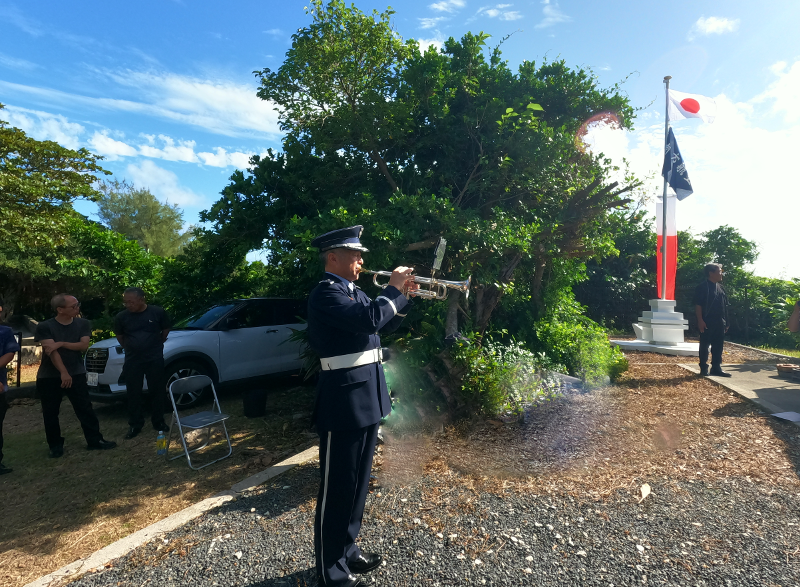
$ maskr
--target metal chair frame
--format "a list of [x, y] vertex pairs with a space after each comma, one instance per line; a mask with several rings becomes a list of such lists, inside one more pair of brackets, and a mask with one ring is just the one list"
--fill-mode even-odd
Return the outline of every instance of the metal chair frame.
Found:
[[[232, 452], [232, 446], [225, 422], [230, 416], [222, 413], [213, 381], [208, 376], [198, 375], [175, 380], [169, 387], [169, 394], [173, 409], [167, 442], [165, 460], [174, 460], [185, 456], [191, 469], [198, 470], [231, 456]], [[209, 386], [211, 387], [213, 398], [212, 410], [199, 412], [180, 418], [174, 396], [197, 391]], [[221, 424], [229, 449], [227, 454], [217, 459], [199, 466], [192, 465], [191, 454], [209, 445], [211, 436], [211, 428]], [[205, 429], [206, 433], [204, 443], [190, 450], [186, 441], [184, 428], [191, 430]], [[169, 456], [169, 447], [171, 442], [172, 432], [176, 423], [183, 448], [183, 453], [172, 457]]]

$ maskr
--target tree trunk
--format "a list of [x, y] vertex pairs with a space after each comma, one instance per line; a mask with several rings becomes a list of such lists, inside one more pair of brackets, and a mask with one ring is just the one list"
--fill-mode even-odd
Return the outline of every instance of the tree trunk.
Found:
[[[492, 313], [502, 296], [502, 290], [495, 286], [485, 290], [482, 297], [482, 306], [480, 314], [477, 317], [477, 328], [481, 335], [483, 335], [487, 327]], [[522, 258], [522, 253], [515, 253], [503, 269], [498, 276], [498, 283], [508, 283], [513, 276], [515, 270]]]
[[373, 149], [369, 154], [372, 159], [378, 166], [380, 170], [386, 179], [393, 191], [398, 191], [398, 187], [396, 183], [392, 177], [390, 172], [386, 163], [377, 150], [378, 149]]
[[543, 313], [544, 307], [543, 309], [542, 289], [544, 273], [548, 263], [544, 260], [537, 261], [537, 263], [532, 286], [532, 297], [539, 316]]
[[2, 311], [0, 311], [0, 323], [7, 321], [13, 314], [16, 304], [17, 306], [18, 293], [18, 289], [12, 286], [0, 292], [0, 307], [2, 307]]
[[449, 336], [458, 332], [458, 315], [459, 303], [461, 295], [461, 291], [453, 291], [448, 296], [448, 304], [445, 328], [445, 336]]

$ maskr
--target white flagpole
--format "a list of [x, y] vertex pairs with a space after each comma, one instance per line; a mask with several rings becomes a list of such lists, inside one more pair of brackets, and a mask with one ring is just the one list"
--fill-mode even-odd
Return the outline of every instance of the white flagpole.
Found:
[[[661, 275], [662, 280], [661, 287], [660, 298], [666, 300], [667, 282], [667, 237], [668, 215], [667, 196], [668, 188], [667, 177], [664, 176], [662, 207], [662, 252]], [[665, 158], [669, 129], [669, 83], [672, 76], [664, 76], [664, 82], [666, 86], [665, 115]]]

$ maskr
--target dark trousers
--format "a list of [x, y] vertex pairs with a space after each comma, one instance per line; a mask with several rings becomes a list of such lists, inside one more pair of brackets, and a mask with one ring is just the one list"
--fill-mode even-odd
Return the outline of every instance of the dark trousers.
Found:
[[86, 440], [89, 445], [95, 444], [103, 439], [99, 426], [99, 422], [93, 410], [88, 391], [86, 374], [72, 376], [72, 386], [68, 388], [61, 388], [61, 378], [41, 378], [36, 380], [37, 390], [40, 397], [47, 441], [51, 448], [63, 445], [64, 439], [61, 435], [61, 431], [59, 419], [60, 406], [64, 395], [68, 398], [81, 425]]
[[724, 341], [725, 329], [724, 323], [720, 322], [721, 323], [707, 324], [704, 332], [700, 334], [699, 345], [699, 364], [701, 368], [706, 367], [708, 363], [709, 345], [711, 348], [711, 368], [716, 370], [721, 368]]
[[[3, 423], [5, 415], [8, 409], [7, 394], [4, 392], [0, 394], [0, 463], [2, 463], [3, 457]], [[0, 381], [0, 390], [2, 390], [3, 383]]]
[[321, 479], [315, 519], [315, 550], [318, 579], [321, 586], [332, 587], [345, 583], [350, 572], [348, 564], [360, 556], [362, 552], [355, 543], [361, 527], [377, 436], [378, 423], [361, 429], [326, 432], [320, 432], [320, 465]]
[[123, 369], [127, 393], [129, 425], [140, 429], [144, 424], [144, 418], [142, 404], [142, 394], [144, 380], [146, 376], [151, 402], [151, 421], [154, 427], [158, 427], [163, 421], [164, 409], [166, 397], [166, 380], [164, 370], [164, 362], [163, 358], [147, 360], [131, 359], [126, 357]]

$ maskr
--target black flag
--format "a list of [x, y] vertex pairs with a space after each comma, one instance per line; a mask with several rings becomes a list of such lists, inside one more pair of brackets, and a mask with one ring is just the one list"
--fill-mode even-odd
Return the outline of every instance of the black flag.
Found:
[[672, 128], [670, 128], [668, 134], [668, 138], [665, 149], [665, 157], [662, 172], [662, 176], [666, 178], [668, 184], [676, 193], [678, 200], [683, 200], [694, 192], [693, 191], [686, 167], [677, 145]]

